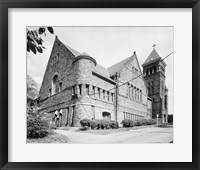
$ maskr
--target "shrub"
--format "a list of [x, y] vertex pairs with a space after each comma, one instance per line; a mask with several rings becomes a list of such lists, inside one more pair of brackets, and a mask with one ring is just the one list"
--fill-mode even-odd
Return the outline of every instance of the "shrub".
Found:
[[83, 127], [81, 127], [80, 130], [85, 131], [87, 130], [87, 127], [85, 126]]
[[152, 125], [157, 124], [157, 120], [155, 119], [151, 119], [151, 123]]
[[134, 126], [134, 122], [133, 121], [128, 119], [124, 119], [121, 123], [123, 126], [124, 127], [133, 127]]
[[119, 123], [115, 121], [111, 121], [107, 119], [96, 119], [92, 120], [90, 119], [82, 119], [80, 122], [81, 126], [84, 127], [90, 127], [92, 129], [111, 129], [109, 128], [115, 129], [119, 127], [118, 124]]
[[28, 114], [27, 117], [27, 138], [42, 138], [48, 135], [49, 131], [48, 132], [49, 126], [49, 124], [47, 120], [43, 119], [41, 115], [39, 114]]
[[119, 128], [119, 126], [118, 122], [114, 121], [111, 121], [110, 128], [115, 129]]
[[111, 124], [111, 122], [107, 119], [95, 119], [94, 121], [97, 128], [98, 129], [108, 129]]
[[132, 121], [134, 120], [125, 119], [120, 123], [124, 126], [122, 127], [126, 127], [141, 126], [148, 125], [152, 125], [157, 123], [156, 119], [144, 119], [136, 120]]
[[90, 127], [91, 123], [92, 120], [88, 119], [82, 119], [80, 122], [81, 126], [86, 127], [84, 126]]

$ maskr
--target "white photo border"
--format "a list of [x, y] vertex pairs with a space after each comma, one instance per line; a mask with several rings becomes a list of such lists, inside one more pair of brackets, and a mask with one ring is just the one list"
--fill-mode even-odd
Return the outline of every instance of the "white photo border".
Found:
[[[9, 100], [8, 123], [9, 127], [8, 136], [8, 148], [9, 162], [192, 162], [192, 9], [175, 9], [177, 8], [169, 9], [138, 9], [69, 9], [14, 9], [10, 8], [8, 15], [9, 55]], [[26, 144], [26, 26], [37, 26], [45, 25], [62, 26], [174, 26], [174, 115], [174, 144], [96, 144]], [[187, 81], [183, 80], [187, 76]], [[185, 97], [183, 99], [183, 92]], [[187, 121], [187, 127], [185, 123]]]

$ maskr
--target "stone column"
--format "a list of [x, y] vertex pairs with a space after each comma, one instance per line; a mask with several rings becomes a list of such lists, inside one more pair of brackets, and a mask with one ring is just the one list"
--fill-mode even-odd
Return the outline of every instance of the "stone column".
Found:
[[66, 118], [66, 109], [62, 109], [62, 117], [61, 126], [65, 126]]
[[87, 94], [86, 84], [82, 84], [82, 96], [84, 96], [84, 98]]
[[65, 126], [69, 126], [69, 114], [70, 116], [69, 112], [69, 108], [68, 106], [65, 110], [66, 114], [65, 122]]
[[95, 98], [99, 98], [99, 96], [98, 87], [95, 87]]
[[79, 98], [80, 96], [80, 92], [79, 85], [76, 85], [75, 88], [75, 93]]
[[92, 85], [89, 85], [89, 96], [90, 98], [93, 94], [93, 89]]
[[100, 89], [100, 99], [103, 100], [103, 89]]
[[109, 101], [112, 102], [112, 92], [109, 92], [110, 97], [109, 95]]
[[108, 95], [106, 89], [105, 92], [105, 99], [103, 100], [108, 101]]
[[73, 107], [71, 105], [69, 108], [68, 119], [68, 123], [67, 123], [70, 127], [72, 125], [72, 121], [73, 113]]

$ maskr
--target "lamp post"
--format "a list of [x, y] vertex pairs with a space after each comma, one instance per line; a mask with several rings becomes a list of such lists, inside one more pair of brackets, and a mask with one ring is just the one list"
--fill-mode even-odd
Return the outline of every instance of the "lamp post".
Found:
[[155, 115], [157, 116], [157, 128], [158, 126], [158, 120], [159, 114]]

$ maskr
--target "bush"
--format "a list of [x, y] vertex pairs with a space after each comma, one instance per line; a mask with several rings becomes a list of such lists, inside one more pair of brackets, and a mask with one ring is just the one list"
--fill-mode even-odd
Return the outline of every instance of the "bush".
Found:
[[133, 121], [128, 119], [124, 119], [121, 123], [123, 126], [124, 127], [133, 127], [134, 126], [134, 122]]
[[157, 119], [151, 119], [151, 123], [152, 125], [157, 124]]
[[157, 123], [156, 119], [144, 119], [136, 120], [132, 121], [134, 120], [125, 119], [120, 123], [124, 126], [122, 127], [127, 127], [140, 126], [149, 125], [153, 125]]
[[115, 121], [111, 121], [107, 119], [93, 119], [95, 120], [87, 119], [82, 119], [80, 122], [81, 126], [84, 127], [90, 127], [92, 129], [111, 129], [109, 128], [115, 129], [119, 127], [117, 122]]
[[81, 126], [86, 127], [84, 126], [90, 127], [91, 121], [93, 120], [87, 119], [82, 119], [80, 122]]
[[42, 138], [48, 135], [49, 131], [48, 132], [49, 126], [48, 121], [42, 118], [43, 117], [39, 114], [28, 114], [27, 117], [27, 138]]
[[92, 120], [94, 121], [97, 128], [98, 129], [108, 129], [110, 127], [111, 123], [111, 121], [107, 119], [94, 119], [96, 120]]
[[118, 122], [114, 121], [111, 121], [111, 123], [110, 128], [115, 129], [119, 128], [119, 126]]

